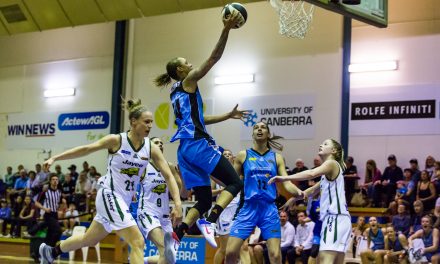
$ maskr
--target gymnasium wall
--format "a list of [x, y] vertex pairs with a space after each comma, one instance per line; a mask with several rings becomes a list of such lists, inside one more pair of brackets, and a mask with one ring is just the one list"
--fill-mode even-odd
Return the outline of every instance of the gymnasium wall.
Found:
[[[436, 124], [440, 123], [439, 113], [440, 91], [440, 77], [437, 65], [440, 63], [440, 2], [435, 0], [418, 1], [406, 0], [389, 0], [390, 23], [387, 29], [380, 29], [357, 22], [353, 22], [351, 62], [357, 63], [377, 61], [398, 60], [400, 68], [396, 71], [351, 74], [351, 94], [364, 94], [379, 93], [386, 97], [390, 94], [398, 95], [408, 88], [415, 92], [415, 97], [420, 96], [435, 99], [437, 103], [436, 118], [430, 120]], [[440, 136], [438, 132], [414, 135], [399, 135], [403, 131], [396, 131], [396, 135], [356, 136], [350, 136], [350, 153], [354, 158], [362, 177], [365, 171], [365, 164], [368, 159], [374, 159], [382, 172], [387, 165], [387, 155], [396, 154], [398, 165], [404, 168], [409, 167], [409, 159], [418, 158], [420, 168], [424, 168], [425, 160], [428, 155], [433, 155], [436, 160], [440, 160]], [[404, 131], [414, 125], [413, 121], [408, 120], [407, 126], [400, 129]]]
[[[283, 153], [288, 165], [292, 167], [296, 158], [302, 157], [307, 164], [311, 164], [321, 142], [328, 137], [339, 138], [340, 120], [340, 95], [342, 55], [341, 51], [342, 35], [342, 17], [317, 8], [311, 30], [304, 40], [291, 39], [278, 35], [278, 17], [267, 1], [245, 5], [249, 15], [247, 23], [240, 29], [232, 30], [222, 58], [199, 83], [202, 96], [213, 101], [213, 114], [222, 114], [232, 109], [243, 97], [273, 95], [299, 95], [310, 94], [316, 98], [314, 119], [315, 131], [315, 138], [303, 140], [282, 140], [285, 147]], [[169, 102], [168, 88], [161, 90], [153, 86], [152, 81], [158, 74], [165, 72], [165, 65], [170, 59], [178, 56], [187, 58], [189, 62], [197, 66], [207, 59], [218, 39], [223, 25], [220, 18], [220, 8], [167, 15], [135, 20], [132, 38], [133, 44], [129, 64], [133, 72], [128, 78], [131, 85], [128, 89], [134, 97], [139, 97], [153, 108], [159, 102]], [[240, 133], [241, 121], [229, 120], [221, 123], [212, 125], [211, 132], [218, 144], [230, 149], [235, 153], [252, 145], [252, 141], [240, 141]], [[221, 75], [229, 75], [238, 73], [255, 73], [255, 82], [249, 85], [222, 86], [214, 85], [214, 77]], [[171, 160], [176, 160], [177, 144], [166, 144], [165, 149], [165, 156]], [[159, 128], [155, 126], [151, 134], [158, 136], [162, 136]]]
[[[103, 24], [52, 30], [41, 32], [22, 34], [0, 38], [0, 175], [5, 175], [7, 165], [13, 166], [14, 173], [18, 164], [23, 164], [25, 168], [35, 170], [34, 165], [49, 157], [47, 151], [51, 149], [53, 154], [64, 151], [66, 142], [59, 142], [58, 147], [52, 148], [43, 145], [38, 149], [6, 149], [7, 123], [7, 115], [14, 113], [28, 114], [61, 111], [71, 112], [98, 109], [110, 111], [112, 80], [114, 29], [114, 23]], [[95, 165], [100, 173], [105, 173], [106, 167], [106, 152], [100, 152], [85, 158], [60, 162], [64, 172], [68, 172], [67, 167], [71, 164], [76, 164], [79, 171], [82, 169], [81, 165], [84, 160], [88, 160], [90, 165]], [[58, 98], [43, 98], [43, 90], [49, 86], [66, 87], [76, 87], [76, 95], [72, 97]]]

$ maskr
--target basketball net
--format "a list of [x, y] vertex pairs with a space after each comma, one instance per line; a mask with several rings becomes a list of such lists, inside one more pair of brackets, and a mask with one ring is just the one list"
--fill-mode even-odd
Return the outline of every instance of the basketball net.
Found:
[[307, 9], [303, 0], [291, 0], [287, 1], [279, 0], [270, 0], [271, 5], [277, 12], [280, 18], [279, 23], [279, 33], [284, 36], [292, 38], [304, 39], [304, 38], [307, 33], [311, 23], [313, 17], [314, 5], [310, 5]]

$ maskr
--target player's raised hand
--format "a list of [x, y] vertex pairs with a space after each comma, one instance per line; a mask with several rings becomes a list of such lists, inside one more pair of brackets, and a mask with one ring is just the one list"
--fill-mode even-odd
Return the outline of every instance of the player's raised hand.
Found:
[[233, 9], [231, 14], [228, 18], [223, 20], [224, 26], [229, 29], [233, 28], [238, 24], [240, 17], [240, 13], [235, 9]]
[[243, 119], [247, 118], [250, 113], [250, 111], [248, 110], [239, 110], [238, 108], [238, 104], [236, 104], [236, 105], [229, 114], [229, 117], [233, 119]]

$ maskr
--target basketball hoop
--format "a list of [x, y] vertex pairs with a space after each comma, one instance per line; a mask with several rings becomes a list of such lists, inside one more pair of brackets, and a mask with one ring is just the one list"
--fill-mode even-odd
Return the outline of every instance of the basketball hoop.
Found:
[[280, 18], [279, 23], [279, 33], [284, 36], [292, 38], [304, 39], [304, 38], [308, 31], [311, 22], [313, 17], [314, 5], [310, 5], [307, 9], [303, 0], [290, 0], [286, 1], [280, 0], [270, 0], [271, 5], [277, 12]]

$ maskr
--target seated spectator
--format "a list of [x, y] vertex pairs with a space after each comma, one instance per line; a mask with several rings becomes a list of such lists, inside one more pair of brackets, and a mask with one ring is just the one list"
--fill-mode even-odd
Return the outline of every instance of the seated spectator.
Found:
[[87, 194], [91, 189], [91, 184], [87, 177], [87, 173], [83, 171], [84, 172], [81, 172], [75, 186], [74, 201], [79, 211], [84, 212], [86, 209], [86, 202]]
[[55, 174], [58, 176], [59, 180], [60, 183], [63, 184], [65, 180], [65, 175], [62, 171], [61, 167], [58, 163], [55, 167]]
[[[376, 263], [381, 263], [383, 256], [386, 252], [384, 243], [384, 235], [386, 231], [385, 228], [379, 228], [376, 217], [369, 217], [369, 228], [365, 231], [367, 236], [367, 250], [360, 253], [362, 263], [370, 263], [370, 261], [376, 261]], [[371, 242], [373, 242], [373, 247], [371, 247]]]
[[100, 179], [98, 178], [102, 175], [96, 170], [95, 166], [90, 166], [87, 176], [88, 176], [88, 179], [93, 185], [97, 179]]
[[343, 173], [344, 177], [345, 189], [346, 201], [351, 201], [351, 199], [358, 185], [358, 179], [359, 179], [357, 171], [357, 166], [353, 165], [354, 161], [353, 157], [349, 156], [348, 156], [345, 161], [346, 168], [344, 172]]
[[3, 199], [1, 200], [0, 201], [1, 206], [0, 211], [0, 220], [1, 232], [0, 237], [11, 237], [11, 235], [6, 235], [6, 231], [7, 225], [11, 220], [11, 216], [12, 212], [10, 208], [9, 208], [6, 200], [4, 199]]
[[433, 179], [435, 175], [434, 176], [435, 168], [435, 160], [433, 156], [429, 155], [426, 159], [425, 162], [425, 169], [427, 172], [430, 179], [431, 180]]
[[434, 229], [435, 228], [439, 229], [440, 227], [440, 195], [438, 199], [437, 197], [434, 213], [434, 215], [437, 219], [434, 225]]
[[439, 243], [439, 239], [440, 235], [438, 229], [432, 227], [432, 218], [426, 214], [422, 219], [422, 229], [416, 232], [408, 238], [409, 246], [411, 248], [413, 248], [413, 241], [418, 238], [423, 240], [424, 248], [425, 249], [421, 250], [423, 256], [427, 257], [428, 262], [436, 263], [440, 263]]
[[13, 177], [14, 175], [12, 171], [12, 167], [10, 166], [6, 167], [7, 171], [5, 175], [4, 176], [4, 181], [7, 186], [7, 188], [13, 188], [14, 184], [14, 179]]
[[[285, 263], [286, 257], [288, 250], [292, 249], [295, 236], [295, 229], [293, 225], [288, 221], [288, 216], [286, 212], [284, 211], [280, 211], [279, 214], [281, 226], [281, 249], [282, 263]], [[266, 260], [269, 261], [268, 254]], [[267, 249], [265, 252], [266, 252], [267, 255]]]
[[[297, 159], [295, 162], [295, 168], [294, 168], [290, 171], [289, 175], [291, 175], [304, 171], [309, 169], [305, 166], [304, 165], [304, 161], [301, 159]], [[298, 183], [298, 187], [302, 190], [304, 190], [308, 188], [308, 181], [301, 181]]]
[[78, 172], [76, 172], [76, 165], [73, 164], [69, 166], [68, 169], [70, 172], [71, 177], [73, 182], [76, 184], [76, 182], [79, 176]]
[[404, 259], [405, 257], [405, 250], [408, 246], [408, 242], [406, 236], [402, 234], [397, 234], [395, 231], [393, 226], [390, 226], [386, 228], [385, 242], [385, 247], [386, 253], [384, 256], [384, 263], [386, 264], [406, 262]]
[[18, 234], [16, 230], [16, 227], [19, 223], [19, 216], [23, 207], [23, 200], [22, 196], [17, 196], [15, 200], [15, 202], [12, 206], [11, 223], [10, 235], [14, 238], [20, 237], [21, 235], [22, 234]]
[[44, 185], [48, 185], [48, 177], [49, 173], [48, 172], [44, 172], [43, 173], [41, 164], [37, 164], [35, 165], [36, 175], [36, 179], [41, 187]]
[[15, 201], [16, 197], [19, 196], [24, 197], [26, 193], [27, 182], [28, 180], [26, 171], [23, 168], [20, 172], [20, 178], [18, 178], [15, 182], [14, 188], [10, 191], [9, 197], [11, 201], [12, 205], [13, 204], [12, 201]]
[[416, 200], [413, 204], [414, 209], [414, 213], [411, 220], [410, 233], [409, 235], [411, 235], [422, 228], [421, 221], [421, 219], [423, 216], [424, 211], [423, 204], [420, 200]]
[[66, 229], [63, 233], [63, 235], [72, 235], [73, 229], [74, 227], [79, 225], [80, 224], [80, 220], [78, 216], [79, 214], [74, 203], [70, 203], [69, 207], [64, 216], [64, 218], [68, 218], [69, 219], [64, 219], [63, 222], [64, 226]]
[[15, 185], [15, 181], [19, 178], [20, 178], [20, 173], [23, 169], [24, 171], [24, 166], [21, 164], [17, 166], [17, 173], [16, 171], [13, 175], [13, 182], [12, 189]]
[[365, 217], [361, 216], [359, 216], [357, 220], [356, 226], [352, 228], [353, 241], [353, 245], [352, 249], [353, 257], [354, 259], [356, 256], [357, 246], [358, 246], [360, 241], [366, 236], [365, 232], [367, 228], [367, 223], [366, 225]]
[[390, 202], [393, 200], [396, 193], [397, 187], [397, 182], [403, 180], [403, 173], [402, 169], [398, 166], [397, 165], [397, 161], [395, 155], [392, 154], [388, 156], [388, 162], [389, 166], [385, 168], [384, 172], [382, 176], [382, 183], [381, 181], [382, 188], [386, 198], [385, 203], [382, 204], [382, 207], [388, 207]]
[[26, 195], [31, 195], [29, 196], [34, 197], [38, 196], [39, 192], [41, 192], [42, 189], [38, 181], [37, 179], [36, 181], [36, 173], [33, 171], [29, 171], [28, 176], [29, 174], [29, 177], [26, 188]]
[[[32, 226], [36, 224], [37, 215], [36, 211], [37, 211], [31, 196], [27, 195], [24, 200], [22, 209], [19, 215], [15, 232], [19, 238], [21, 234], [21, 228], [23, 225], [26, 226], [27, 230], [29, 230]], [[29, 235], [27, 231], [25, 232], [24, 233], [24, 237], [29, 237]]]
[[437, 195], [438, 194], [440, 194], [440, 161], [436, 161], [434, 164], [435, 168], [434, 174], [432, 178], [432, 181], [435, 186]]
[[62, 190], [61, 188], [63, 198], [66, 199], [67, 203], [69, 204], [73, 202], [73, 197], [75, 190], [75, 184], [71, 177], [71, 175], [70, 173], [66, 173], [65, 176], [65, 180], [63, 184], [62, 185]]
[[368, 160], [366, 163], [365, 181], [362, 187], [367, 190], [367, 194], [369, 199], [373, 204], [375, 207], [379, 207], [380, 198], [381, 190], [381, 186], [380, 184], [382, 179], [382, 175], [379, 169], [377, 168], [376, 163], [374, 160]]
[[[295, 264], [295, 259], [299, 257], [303, 263], [308, 263], [309, 255], [310, 257], [313, 242], [313, 238], [314, 234], [313, 231], [315, 223], [311, 221], [306, 222], [306, 214], [303, 212], [298, 212], [298, 225], [296, 228], [296, 232], [294, 242], [294, 248], [289, 250], [287, 253], [288, 264]], [[286, 262], [281, 262], [284, 263]]]
[[0, 198], [6, 198], [7, 186], [5, 182], [4, 183], [3, 179], [0, 179]]
[[398, 235], [403, 234], [403, 235], [408, 236], [408, 235], [410, 231], [410, 216], [407, 212], [406, 207], [403, 203], [398, 206], [398, 214], [393, 216], [392, 219], [392, 224], [394, 228]]
[[412, 178], [413, 182], [417, 185], [417, 184], [420, 179], [420, 173], [421, 173], [419, 169], [418, 160], [414, 158], [409, 161], [410, 165], [410, 168], [412, 172]]
[[431, 213], [435, 206], [435, 200], [437, 197], [436, 191], [434, 186], [435, 185], [431, 183], [428, 172], [424, 169], [421, 173], [421, 179], [418, 184], [417, 189], [417, 193], [416, 198], [417, 200], [421, 200], [424, 206], [425, 213]]
[[368, 192], [364, 189], [358, 189], [353, 195], [350, 202], [351, 206], [356, 207], [371, 207], [369, 206], [370, 204], [369, 199], [367, 193]]

